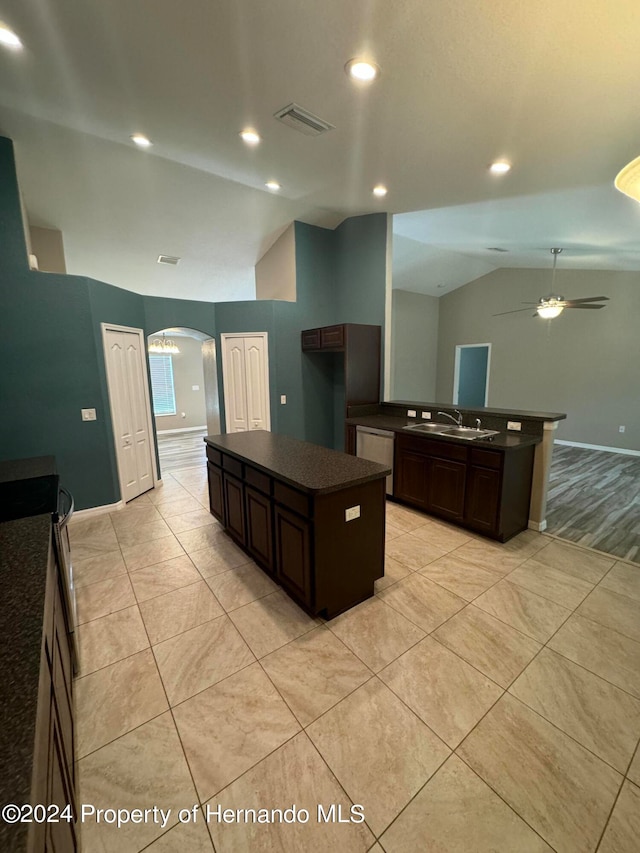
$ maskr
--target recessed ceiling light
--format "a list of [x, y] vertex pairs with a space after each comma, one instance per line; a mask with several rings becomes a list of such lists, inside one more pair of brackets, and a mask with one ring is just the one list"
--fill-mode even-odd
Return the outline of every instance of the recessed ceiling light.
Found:
[[20, 48], [23, 46], [20, 39], [7, 25], [0, 21], [0, 43], [6, 46], [14, 48]]
[[142, 148], [146, 148], [151, 147], [153, 143], [148, 139], [145, 135], [136, 133], [130, 136], [131, 140], [138, 146]]
[[383, 185], [378, 185], [373, 188], [373, 194], [378, 197], [382, 197], [386, 196], [387, 192], [387, 188]]
[[380, 68], [375, 64], [365, 60], [357, 59], [350, 59], [345, 66], [345, 71], [351, 78], [361, 82], [371, 82], [379, 76], [380, 72]]
[[274, 181], [268, 181], [265, 185], [268, 189], [273, 191], [277, 191], [281, 189], [281, 185], [278, 182]]
[[492, 174], [498, 175], [502, 175], [508, 173], [511, 169], [511, 164], [504, 160], [500, 160], [494, 162], [490, 165], [489, 170]]
[[261, 141], [261, 137], [259, 135], [255, 130], [251, 129], [246, 129], [242, 131], [241, 130], [240, 135], [244, 142], [250, 145], [257, 145]]

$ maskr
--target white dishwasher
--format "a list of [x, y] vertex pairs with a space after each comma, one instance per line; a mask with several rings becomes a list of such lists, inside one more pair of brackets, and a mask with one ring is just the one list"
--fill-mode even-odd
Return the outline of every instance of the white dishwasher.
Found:
[[393, 495], [393, 471], [394, 449], [394, 432], [365, 426], [356, 426], [356, 456], [379, 463], [391, 469], [392, 473], [386, 477], [386, 494]]

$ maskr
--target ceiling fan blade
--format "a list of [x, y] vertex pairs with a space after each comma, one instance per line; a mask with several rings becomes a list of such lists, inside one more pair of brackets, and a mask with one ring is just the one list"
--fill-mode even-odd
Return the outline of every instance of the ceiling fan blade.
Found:
[[563, 308], [576, 309], [601, 309], [607, 306], [596, 304], [577, 304], [570, 302], [563, 306]]
[[[590, 303], [604, 301], [609, 301], [609, 297], [595, 297], [591, 298], [572, 299], [564, 300], [565, 305], [575, 305], [585, 303]], [[599, 307], [604, 307], [603, 305]]]
[[491, 316], [502, 316], [508, 314], [514, 313], [518, 313], [524, 311], [528, 311], [531, 309], [529, 308], [524, 308], [522, 309], [516, 309], [511, 311], [496, 313], [498, 314], [494, 314]]

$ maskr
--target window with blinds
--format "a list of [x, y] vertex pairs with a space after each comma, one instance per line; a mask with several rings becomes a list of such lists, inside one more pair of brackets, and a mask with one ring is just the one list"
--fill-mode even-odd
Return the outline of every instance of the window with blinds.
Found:
[[150, 375], [152, 391], [154, 415], [176, 415], [176, 406], [172, 362], [171, 355], [149, 354]]

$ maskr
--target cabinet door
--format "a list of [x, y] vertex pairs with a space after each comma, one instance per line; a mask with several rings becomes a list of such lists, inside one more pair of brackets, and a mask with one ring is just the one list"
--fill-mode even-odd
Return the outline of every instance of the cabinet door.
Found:
[[320, 329], [321, 347], [323, 349], [338, 348], [344, 348], [345, 344], [345, 334], [344, 325], [338, 325], [334, 326], [324, 327]]
[[400, 449], [396, 454], [394, 470], [394, 496], [422, 509], [427, 509], [429, 493], [429, 461], [427, 457]]
[[310, 525], [306, 520], [276, 505], [274, 510], [275, 518], [276, 552], [276, 570], [279, 583], [296, 598], [305, 604], [309, 609], [313, 609], [313, 600], [311, 582]]
[[315, 350], [320, 348], [320, 329], [311, 329], [301, 331], [301, 346], [302, 350]]
[[465, 463], [446, 459], [433, 458], [431, 462], [429, 490], [429, 510], [433, 513], [452, 520], [462, 520], [464, 512], [465, 484], [467, 467]]
[[249, 486], [245, 486], [246, 516], [246, 548], [260, 566], [270, 573], [273, 572], [272, 510], [271, 500]]
[[208, 484], [210, 507], [210, 511], [224, 526], [226, 523], [224, 505], [223, 482], [222, 473], [221, 469], [210, 463], [207, 463], [208, 479]]
[[468, 480], [468, 490], [465, 508], [465, 522], [470, 526], [480, 531], [497, 534], [498, 526], [500, 495], [500, 471], [476, 466], [470, 466]]
[[240, 545], [244, 547], [245, 543], [244, 493], [243, 483], [225, 472], [223, 475], [226, 517], [226, 528], [229, 533]]

